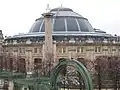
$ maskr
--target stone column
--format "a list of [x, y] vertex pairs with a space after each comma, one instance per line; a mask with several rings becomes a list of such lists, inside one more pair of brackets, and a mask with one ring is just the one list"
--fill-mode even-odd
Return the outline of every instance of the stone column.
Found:
[[54, 41], [53, 44], [53, 53], [54, 57], [54, 61], [55, 63], [57, 59], [57, 55], [56, 52], [57, 52], [56, 49], [56, 41]]
[[13, 70], [15, 70], [16, 72], [18, 65], [17, 67], [18, 63], [17, 63], [19, 58], [18, 53], [18, 49], [16, 49], [13, 53], [13, 58], [14, 62], [13, 63]]
[[46, 13], [42, 14], [44, 16], [45, 26], [45, 42], [43, 46], [45, 47], [43, 47], [44, 51], [44, 53], [43, 57], [44, 55], [43, 62], [44, 63], [43, 67], [45, 70], [44, 69], [44, 74], [48, 75], [46, 74], [49, 72], [50, 72], [53, 66], [52, 63], [53, 65], [54, 59], [53, 46], [52, 32], [53, 30], [52, 31], [52, 26], [51, 19], [53, 15], [53, 13]]
[[42, 56], [43, 56], [42, 60], [46, 59], [45, 58], [45, 44], [43, 42], [42, 49]]
[[86, 49], [86, 59], [90, 60], [94, 60], [95, 59], [94, 55], [95, 56], [94, 46], [87, 46]]
[[53, 15], [53, 13], [46, 13], [42, 14], [44, 16], [45, 24], [45, 43], [44, 52], [45, 56], [44, 54], [44, 60], [49, 60], [51, 55], [53, 55], [53, 45], [52, 32], [52, 27], [51, 18]]
[[77, 54], [76, 56], [77, 53], [76, 52], [76, 47], [69, 47], [68, 50], [68, 58], [71, 59], [71, 58], [76, 59]]
[[26, 54], [26, 71], [28, 72], [32, 72], [34, 67], [34, 61], [32, 55], [32, 50], [29, 48], [28, 47]]

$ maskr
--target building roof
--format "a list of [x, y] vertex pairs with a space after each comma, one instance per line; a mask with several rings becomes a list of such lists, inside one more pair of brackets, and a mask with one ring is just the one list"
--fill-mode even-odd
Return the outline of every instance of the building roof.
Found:
[[[52, 9], [50, 12], [50, 13], [54, 13], [55, 14], [52, 19], [53, 32], [65, 32], [63, 33], [72, 32], [95, 32], [94, 30], [86, 18], [83, 17], [75, 12], [72, 11], [74, 10], [67, 8], [54, 8], [56, 9]], [[39, 17], [41, 18], [36, 19], [34, 23], [29, 32], [29, 33], [38, 32], [44, 32], [45, 30], [45, 26], [43, 17]]]

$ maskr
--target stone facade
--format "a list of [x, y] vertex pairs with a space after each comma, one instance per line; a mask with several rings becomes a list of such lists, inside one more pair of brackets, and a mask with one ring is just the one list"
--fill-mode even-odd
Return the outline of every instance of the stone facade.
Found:
[[[66, 58], [70, 59], [73, 58], [75, 59], [80, 58], [84, 58], [90, 60], [94, 60], [96, 56], [103, 56], [101, 55], [110, 56], [119, 56], [120, 54], [120, 48], [119, 43], [116, 42], [115, 44], [113, 43], [98, 43], [100, 44], [96, 43], [79, 43], [79, 44], [75, 42], [73, 43], [69, 43], [69, 42], [65, 44], [66, 43], [60, 42], [62, 43], [55, 42], [53, 43], [54, 51], [54, 60], [55, 58], [56, 62], [58, 62], [60, 58]], [[26, 65], [27, 67], [25, 68], [30, 70], [30, 71], [34, 69], [34, 65], [35, 59], [38, 59], [36, 58], [43, 60], [44, 50], [44, 43], [35, 43], [27, 44], [19, 43], [15, 44], [11, 43], [6, 44], [8, 45], [3, 45], [4, 50], [5, 52], [3, 53], [9, 54], [11, 58], [17, 58], [15, 59], [16, 61], [18, 57], [23, 58], [25, 59]]]

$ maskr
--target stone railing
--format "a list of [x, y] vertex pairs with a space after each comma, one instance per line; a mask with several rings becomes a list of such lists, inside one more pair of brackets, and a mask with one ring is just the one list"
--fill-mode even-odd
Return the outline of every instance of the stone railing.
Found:
[[[120, 42], [119, 38], [118, 40], [117, 38], [112, 40], [108, 39], [98, 40], [100, 39], [96, 40], [92, 38], [88, 38], [88, 39], [77, 40], [71, 39], [73, 40], [70, 40], [66, 41], [68, 40], [56, 41], [54, 39], [53, 43], [64, 43], [68, 44], [66, 43], [77, 44], [81, 44], [79, 43], [88, 44], [86, 43], [91, 44], [97, 43], [100, 44], [98, 43], [102, 44], [100, 43], [107, 44], [119, 44]], [[11, 45], [24, 44], [42, 44], [45, 42], [43, 41], [34, 41], [34, 42], [29, 39], [25, 40], [21, 40], [21, 41], [14, 40], [10, 42], [6, 41], [5, 40], [4, 45]]]

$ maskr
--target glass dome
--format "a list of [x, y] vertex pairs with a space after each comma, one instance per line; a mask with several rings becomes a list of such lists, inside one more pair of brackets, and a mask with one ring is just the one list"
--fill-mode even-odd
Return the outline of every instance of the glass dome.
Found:
[[[82, 16], [76, 13], [71, 9], [67, 8], [55, 8], [50, 11], [50, 12], [55, 14], [53, 18], [52, 19], [53, 32], [61, 32], [65, 33], [74, 32], [95, 32], [88, 20]], [[44, 19], [42, 15], [40, 18], [36, 19], [29, 32], [29, 33], [40, 32], [45, 32], [45, 30]]]
[[[103, 37], [111, 37], [111, 35], [106, 33], [106, 32], [99, 30], [100, 31], [93, 29], [93, 28], [89, 22], [87, 18], [85, 18], [72, 10], [73, 9], [67, 8], [59, 7], [61, 8], [55, 8], [50, 11], [50, 13], [54, 13], [54, 16], [53, 16], [51, 21], [53, 30], [52, 32], [52, 36], [55, 37], [60, 37], [60, 38], [68, 36], [69, 37], [77, 37], [75, 36], [80, 37], [89, 36], [92, 37], [90, 36], [100, 37], [98, 36]], [[27, 34], [23, 34], [15, 35], [11, 38], [16, 38], [33, 37], [42, 37], [42, 39], [45, 35], [45, 27], [44, 18], [42, 15], [40, 18], [36, 19], [32, 26]]]

